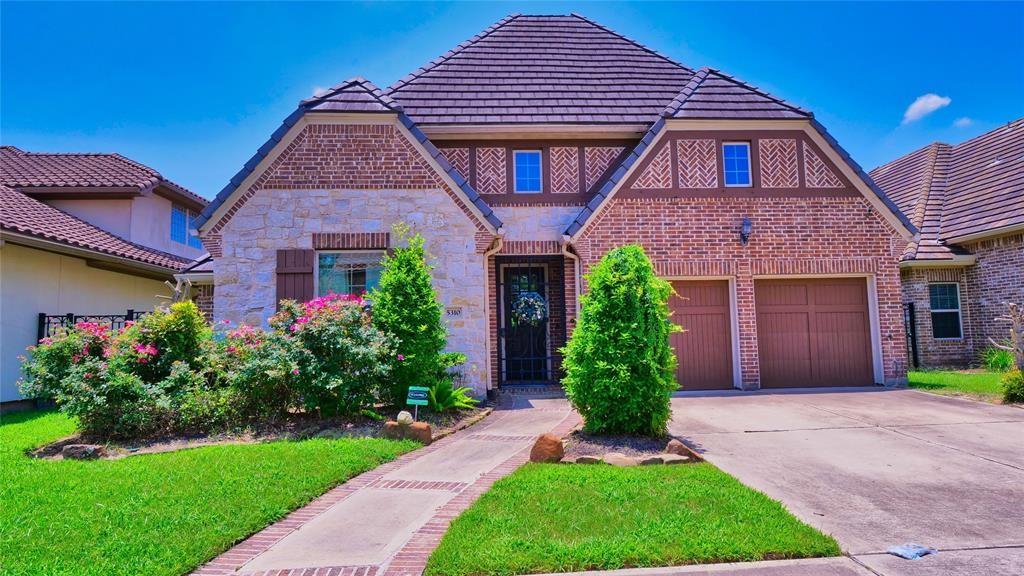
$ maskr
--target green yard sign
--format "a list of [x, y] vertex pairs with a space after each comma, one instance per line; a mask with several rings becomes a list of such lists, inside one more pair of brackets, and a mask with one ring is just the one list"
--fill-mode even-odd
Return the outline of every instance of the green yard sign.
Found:
[[429, 388], [420, 386], [410, 386], [408, 390], [407, 399], [407, 405], [422, 406], [427, 406], [429, 402], [428, 397]]

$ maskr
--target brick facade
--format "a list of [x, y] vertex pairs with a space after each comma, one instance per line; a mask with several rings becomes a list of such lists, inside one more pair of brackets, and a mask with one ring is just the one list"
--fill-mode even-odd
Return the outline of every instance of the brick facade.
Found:
[[214, 285], [210, 284], [194, 284], [191, 289], [191, 299], [208, 320], [214, 318]]
[[[643, 245], [660, 275], [667, 277], [733, 277], [736, 286], [742, 380], [745, 389], [759, 386], [756, 315], [754, 308], [754, 281], [755, 277], [813, 275], [818, 276], [863, 275], [874, 283], [881, 336], [881, 359], [886, 383], [904, 382], [906, 367], [898, 263], [904, 242], [891, 227], [863, 198], [843, 196], [802, 198], [784, 197], [726, 198], [615, 198], [596, 216], [574, 245], [581, 258], [584, 274], [606, 251], [629, 242]], [[751, 219], [754, 232], [747, 247], [740, 244], [738, 230], [744, 217]]]
[[[921, 367], [928, 368], [951, 366], [959, 367], [977, 364], [983, 351], [991, 345], [989, 338], [1001, 341], [1008, 337], [1009, 323], [994, 320], [1005, 312], [1003, 302], [1024, 302], [1024, 234], [1014, 234], [961, 245], [976, 257], [976, 263], [970, 266], [951, 268], [926, 268], [916, 267], [902, 270], [903, 303], [913, 303], [915, 308], [918, 352]], [[960, 288], [963, 338], [958, 340], [937, 340], [933, 338], [928, 285], [936, 282], [955, 282]]]

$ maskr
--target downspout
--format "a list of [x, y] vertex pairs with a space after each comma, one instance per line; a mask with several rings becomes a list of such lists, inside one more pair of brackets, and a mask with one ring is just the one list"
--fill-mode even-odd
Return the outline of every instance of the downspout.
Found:
[[491, 303], [489, 265], [490, 258], [502, 250], [505, 230], [502, 226], [496, 232], [496, 241], [493, 247], [485, 251], [483, 255], [483, 263], [485, 296], [484, 303], [485, 318], [487, 325], [485, 332], [485, 370], [487, 386], [486, 391], [489, 395], [494, 388], [494, 384], [491, 380], [493, 372], [491, 367], [492, 335], [490, 328], [491, 314]]
[[562, 250], [562, 254], [573, 261], [574, 270], [575, 306], [575, 320], [578, 321], [579, 316], [581, 309], [581, 289], [582, 285], [581, 268], [581, 263], [579, 257], [569, 249], [572, 247], [571, 237], [568, 235], [563, 235]]

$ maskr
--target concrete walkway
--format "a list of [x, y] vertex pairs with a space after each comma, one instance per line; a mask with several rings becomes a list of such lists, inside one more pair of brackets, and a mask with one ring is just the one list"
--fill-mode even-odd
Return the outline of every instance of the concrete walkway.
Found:
[[419, 575], [452, 520], [500, 478], [527, 462], [530, 447], [538, 434], [550, 431], [566, 435], [579, 421], [564, 399], [517, 398], [510, 406], [497, 410], [482, 422], [346, 482], [245, 541], [197, 570], [195, 575], [223, 575], [230, 574], [290, 576], [306, 575], [371, 576]]
[[[839, 391], [807, 391], [706, 394], [692, 393], [672, 399], [673, 415], [669, 431], [688, 440], [710, 462], [754, 488], [785, 504], [800, 519], [834, 536], [853, 561], [881, 576], [917, 576], [947, 574], [989, 576], [1020, 576], [1024, 570], [1024, 409], [933, 395], [919, 391], [874, 389]], [[910, 562], [885, 553], [890, 546], [912, 542], [939, 549], [940, 553]]]

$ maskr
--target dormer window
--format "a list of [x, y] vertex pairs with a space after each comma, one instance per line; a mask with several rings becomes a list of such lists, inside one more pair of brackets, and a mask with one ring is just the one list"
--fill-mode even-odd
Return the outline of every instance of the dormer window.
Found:
[[724, 178], [726, 187], [748, 187], [752, 185], [751, 177], [750, 142], [723, 142]]
[[541, 152], [537, 150], [518, 150], [513, 152], [514, 168], [514, 191], [517, 193], [541, 193], [542, 187]]
[[177, 204], [173, 204], [171, 212], [171, 218], [170, 237], [172, 241], [187, 245], [194, 248], [202, 249], [202, 245], [198, 236], [192, 235], [190, 231], [194, 228], [194, 220], [199, 216], [194, 212]]

